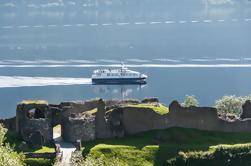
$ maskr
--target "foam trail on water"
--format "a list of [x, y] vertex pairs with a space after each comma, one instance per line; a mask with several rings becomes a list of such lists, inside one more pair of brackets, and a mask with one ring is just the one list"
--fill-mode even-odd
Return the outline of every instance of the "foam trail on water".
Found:
[[216, 58], [216, 61], [227, 61], [234, 62], [241, 61], [241, 59], [229, 58]]
[[[251, 64], [224, 64], [226, 63], [220, 64], [177, 64], [152, 64], [148, 63], [146, 64], [126, 64], [127, 67], [138, 68], [251, 68]], [[54, 65], [30, 65], [26, 64], [28, 65], [0, 65], [0, 68], [60, 68], [58, 67], [65, 68], [69, 68], [67, 67], [74, 68], [89, 68], [108, 67], [121, 67], [121, 64], [78, 64], [66, 65], [62, 64]]]
[[98, 59], [97, 62], [101, 62], [110, 63], [119, 63], [121, 62], [117, 60], [105, 59]]
[[38, 61], [21, 60], [2, 60], [0, 63], [3, 64], [34, 64]]
[[[115, 64], [122, 64], [120, 63], [124, 60], [108, 59], [87, 60], [82, 59], [78, 59], [60, 60], [51, 60], [47, 59], [33, 60], [11, 60], [5, 59], [7, 60], [0, 60], [0, 67], [11, 67], [40, 67], [41, 64], [41, 67], [64, 67], [63, 64], [66, 67], [71, 67], [71, 65], [73, 65], [72, 67], [79, 67], [74, 65], [87, 65], [86, 68], [89, 65], [95, 65], [104, 63], [104, 65]], [[167, 62], [174, 63], [179, 63], [187, 61], [194, 62], [223, 62], [221, 63], [226, 62], [232, 63], [230, 62], [250, 61], [251, 59], [251, 58], [248, 57], [244, 58], [240, 58], [242, 59], [234, 58], [215, 58], [217, 59], [202, 58], [182, 59], [170, 59], [166, 58], [150, 59], [137, 59], [139, 58], [125, 59], [124, 61], [130, 63], [154, 63], [154, 61], [160, 61], [158, 62], [169, 63]]]
[[88, 60], [69, 60], [70, 63], [96, 63], [94, 61]]
[[2, 60], [1, 59], [0, 64], [21, 64], [19, 65], [26, 64], [64, 64], [79, 63], [94, 63], [94, 61], [86, 60], [48, 60], [44, 59], [46, 60]]
[[17, 87], [25, 87], [38, 86], [42, 86], [61, 85], [74, 85], [87, 84], [91, 84], [91, 79], [89, 78], [76, 78], [58, 77], [34, 77], [16, 76], [0, 76], [0, 88]]
[[135, 62], [140, 63], [144, 63], [151, 62], [149, 60], [139, 59], [126, 59], [126, 61]]
[[197, 62], [211, 62], [216, 60], [214, 59], [202, 59], [199, 58], [195, 59], [190, 59], [190, 61]]
[[243, 60], [247, 61], [251, 61], [251, 58], [243, 58]]
[[162, 59], [155, 59], [153, 60], [164, 62], [182, 62], [180, 60], [170, 59], [160, 58]]
[[32, 61], [30, 62], [38, 63], [42, 63], [55, 64], [64, 64], [69, 63], [69, 61], [65, 61], [55, 60], [39, 60], [37, 61]]

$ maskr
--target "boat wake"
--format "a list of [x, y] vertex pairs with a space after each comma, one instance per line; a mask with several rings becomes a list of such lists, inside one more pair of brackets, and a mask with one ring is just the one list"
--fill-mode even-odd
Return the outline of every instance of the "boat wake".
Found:
[[17, 87], [23, 87], [42, 86], [61, 85], [75, 85], [90, 84], [92, 83], [90, 78], [76, 78], [58, 77], [34, 77], [16, 76], [0, 76], [0, 88]]
[[112, 65], [116, 64], [120, 64], [123, 62], [127, 64], [133, 63], [134, 64], [143, 64], [141, 63], [148, 64], [155, 63], [160, 64], [158, 63], [171, 64], [178, 64], [197, 63], [201, 63], [205, 64], [210, 63], [208, 64], [229, 63], [242, 63], [240, 64], [250, 63], [251, 59], [251, 58], [247, 57], [243, 58], [203, 58], [173, 59], [162, 58], [156, 59], [140, 59], [136, 58], [132, 59], [126, 59], [122, 60], [114, 59], [98, 59], [94, 60], [80, 59], [58, 60], [50, 60], [46, 59], [36, 60], [13, 60], [9, 59], [1, 60], [0, 58], [0, 63], [1, 67], [29, 65], [30, 66], [41, 66], [39, 65], [45, 66], [49, 65], [54, 66], [60, 65], [58, 66], [70, 65], [74, 66], [74, 65], [78, 66], [79, 65], [100, 65], [104, 64], [107, 65], [112, 64]]
[[[207, 64], [190, 63], [172, 64], [158, 64], [149, 63], [145, 64], [126, 64], [127, 67], [134, 68], [251, 68], [251, 63], [239, 63], [241, 64], [233, 63], [227, 63]], [[30, 64], [22, 65], [11, 65], [7, 64], [9, 65], [0, 65], [0, 68], [92, 68], [105, 67], [109, 67], [113, 68], [114, 67], [119, 67], [122, 65], [120, 64], [69, 64], [71, 65], [63, 64], [57, 64], [37, 65], [28, 65]]]
[[126, 59], [122, 61], [114, 59], [106, 59], [86, 60], [80, 59], [82, 60], [74, 59], [76, 60], [71, 59], [67, 60], [7, 60], [0, 60], [0, 68], [94, 68], [103, 67], [107, 68], [112, 67], [121, 67], [121, 62], [125, 63], [127, 67], [136, 68], [251, 68], [251, 58], [246, 57], [244, 58], [201, 58], [179, 59], [168, 59], [164, 58], [156, 59]]

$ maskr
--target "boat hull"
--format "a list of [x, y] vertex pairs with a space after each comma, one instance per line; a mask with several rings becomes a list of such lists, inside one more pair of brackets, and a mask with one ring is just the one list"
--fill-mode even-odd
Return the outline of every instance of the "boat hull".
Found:
[[98, 78], [92, 78], [92, 83], [95, 84], [146, 84], [145, 78], [102, 78], [96, 79]]

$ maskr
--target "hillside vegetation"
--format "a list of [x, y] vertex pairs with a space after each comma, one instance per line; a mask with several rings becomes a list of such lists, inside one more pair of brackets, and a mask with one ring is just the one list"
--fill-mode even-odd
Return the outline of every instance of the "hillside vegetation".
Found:
[[[20, 153], [27, 152], [40, 153], [51, 152], [55, 152], [55, 149], [53, 145], [49, 144], [47, 146], [43, 146], [40, 148], [35, 148], [27, 145], [27, 146], [20, 148], [23, 141], [21, 137], [17, 133], [5, 130], [4, 139], [4, 144], [9, 145], [13, 148], [10, 148], [10, 149], [14, 155], [14, 156], [18, 156], [14, 160], [19, 161], [18, 157], [21, 159], [21, 163], [20, 165], [35, 166], [52, 166], [54, 162], [54, 160], [52, 159], [34, 158], [25, 158], [25, 156], [23, 155], [17, 154]], [[0, 165], [1, 166], [1, 162]]]
[[24, 156], [21, 154], [19, 154], [12, 149], [9, 145], [10, 144], [4, 144], [4, 142], [6, 138], [5, 136], [7, 132], [7, 128], [6, 130], [0, 123], [0, 166], [20, 166], [24, 165]]
[[137, 135], [127, 137], [119, 139], [106, 139], [108, 140], [101, 139], [86, 143], [83, 143], [84, 147], [83, 154], [86, 158], [82, 164], [87, 164], [93, 162], [97, 165], [121, 165], [132, 166], [147, 165], [151, 166], [174, 165], [202, 165], [200, 164], [209, 165], [234, 165], [239, 164], [246, 165], [250, 165], [251, 159], [250, 148], [251, 150], [251, 133], [233, 133], [210, 131], [204, 131], [196, 129], [173, 128], [162, 130], [156, 130], [137, 134]]

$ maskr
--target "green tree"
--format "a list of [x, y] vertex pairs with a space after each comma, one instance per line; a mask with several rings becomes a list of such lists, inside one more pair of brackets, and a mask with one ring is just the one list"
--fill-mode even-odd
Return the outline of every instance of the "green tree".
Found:
[[215, 106], [217, 109], [218, 113], [223, 114], [234, 114], [239, 117], [242, 113], [242, 105], [244, 104], [248, 97], [240, 97], [232, 95], [230, 96], [224, 96], [220, 99], [216, 101], [216, 105]]
[[186, 95], [184, 101], [181, 105], [184, 107], [196, 106], [197, 108], [199, 105], [199, 103], [195, 96], [193, 95], [189, 96], [191, 95]]

